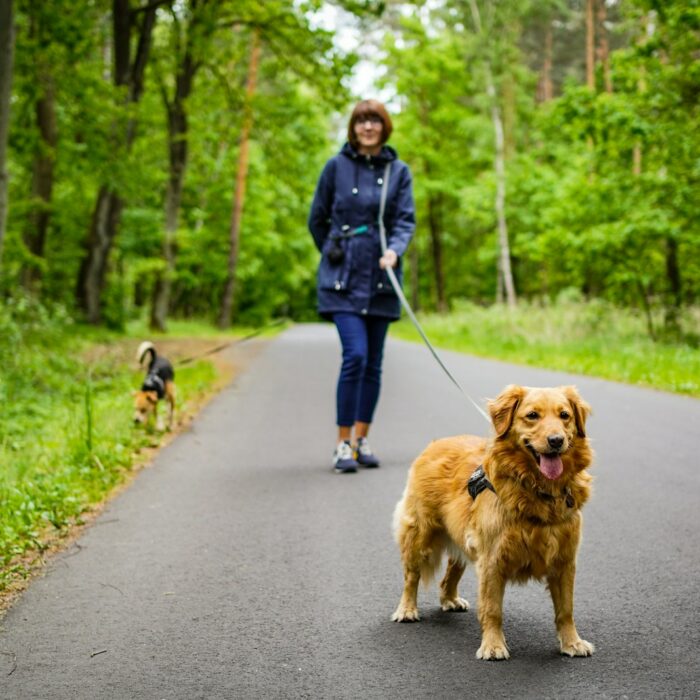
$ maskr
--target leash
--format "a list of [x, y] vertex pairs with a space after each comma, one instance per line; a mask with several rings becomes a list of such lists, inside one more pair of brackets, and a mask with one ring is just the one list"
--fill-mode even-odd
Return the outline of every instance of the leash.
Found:
[[[403, 292], [392, 267], [386, 267], [386, 271], [393, 288], [399, 299], [401, 304], [429, 350], [447, 376], [462, 394], [476, 409], [489, 424], [490, 418], [477, 402], [466, 392], [447, 368], [428, 339]], [[381, 194], [379, 216], [378, 221], [382, 254], [386, 252], [387, 248], [386, 233], [384, 223], [384, 214], [387, 196], [391, 162], [388, 162], [385, 167]]]
[[247, 341], [261, 334], [269, 329], [286, 323], [288, 319], [282, 318], [268, 324], [260, 328], [241, 338], [237, 338], [213, 348], [205, 352], [177, 361], [174, 366], [181, 366], [202, 358], [219, 352], [227, 348]]

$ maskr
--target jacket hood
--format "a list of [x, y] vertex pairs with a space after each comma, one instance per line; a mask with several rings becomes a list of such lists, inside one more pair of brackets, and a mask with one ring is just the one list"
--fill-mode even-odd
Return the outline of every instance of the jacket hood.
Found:
[[[383, 145], [380, 152], [377, 156], [370, 156], [369, 158], [373, 163], [383, 164], [397, 160], [398, 156], [397, 152], [391, 146]], [[341, 149], [340, 153], [352, 160], [360, 160], [367, 157], [360, 154], [347, 142], [346, 142]]]

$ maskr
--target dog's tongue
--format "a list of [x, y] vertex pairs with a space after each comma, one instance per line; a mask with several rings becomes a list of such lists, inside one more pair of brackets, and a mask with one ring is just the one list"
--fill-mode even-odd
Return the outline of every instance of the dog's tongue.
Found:
[[551, 480], [557, 479], [563, 473], [563, 465], [561, 457], [557, 454], [550, 455], [540, 454], [539, 459], [539, 468], [542, 474], [547, 478]]

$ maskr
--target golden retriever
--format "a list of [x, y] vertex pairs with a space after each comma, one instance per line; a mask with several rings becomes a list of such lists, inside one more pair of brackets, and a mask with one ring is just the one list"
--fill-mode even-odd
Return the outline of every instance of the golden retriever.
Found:
[[475, 436], [458, 436], [433, 441], [412, 465], [404, 493], [394, 512], [394, 530], [404, 566], [404, 592], [392, 619], [399, 622], [418, 621], [417, 594], [419, 581], [430, 582], [439, 566], [444, 551], [449, 557], [446, 572], [439, 586], [442, 611], [466, 611], [470, 604], [458, 595], [458, 583], [469, 560], [475, 564], [478, 581], [478, 615], [482, 630], [482, 642], [475, 656], [480, 659], [508, 659], [509, 654], [502, 626], [502, 609], [506, 582], [523, 583], [531, 578], [547, 583], [553, 602], [561, 653], [571, 656], [591, 656], [594, 646], [579, 637], [572, 615], [576, 558], [582, 527], [581, 508], [589, 498], [591, 478], [586, 471], [594, 457], [584, 427], [591, 408], [572, 385], [555, 388], [533, 388], [511, 385], [487, 405], [496, 434], [489, 441]]

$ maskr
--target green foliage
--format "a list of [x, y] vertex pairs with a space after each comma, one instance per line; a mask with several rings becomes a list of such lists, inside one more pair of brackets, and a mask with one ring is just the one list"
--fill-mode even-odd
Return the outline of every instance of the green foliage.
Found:
[[[581, 85], [584, 41], [577, 56], [565, 54], [559, 42], [570, 41], [574, 29], [583, 40], [585, 30], [580, 3], [542, 1], [521, 3], [478, 0], [485, 36], [476, 33], [467, 1], [437, 3], [401, 24], [399, 33], [387, 42], [387, 85], [395, 85], [401, 104], [395, 141], [415, 172], [419, 227], [416, 238], [419, 306], [435, 308], [438, 263], [436, 240], [442, 248], [442, 266], [448, 298], [468, 298], [488, 303], [496, 297], [495, 178], [493, 172], [494, 139], [482, 73], [488, 65], [492, 71], [505, 130], [506, 154], [506, 213], [516, 287], [521, 298], [554, 297], [572, 287], [589, 299], [601, 299], [633, 309], [643, 315], [649, 337], [692, 341], [700, 329], [679, 323], [684, 309], [698, 304], [700, 173], [698, 123], [699, 34], [689, 30], [697, 20], [697, 7], [682, 2], [660, 3], [626, 1], [608, 7], [613, 93], [603, 92], [601, 74], [595, 92]], [[558, 83], [562, 92], [550, 102], [537, 102], [535, 85], [544, 60], [544, 31], [548, 26], [554, 37], [552, 72], [570, 77]]]
[[[237, 321], [244, 323], [258, 323], [277, 315], [303, 317], [312, 314], [316, 255], [312, 240], [306, 229], [306, 219], [317, 176], [327, 155], [326, 114], [323, 105], [316, 104], [304, 88], [295, 83], [290, 70], [280, 72], [277, 62], [270, 60], [261, 65], [261, 85], [254, 104], [250, 164], [241, 229], [236, 291]], [[216, 101], [212, 96], [216, 76], [206, 73], [201, 76], [207, 105], [206, 110], [193, 100], [192, 154], [185, 194], [185, 216], [179, 238], [178, 263], [174, 291], [177, 314], [216, 317], [222, 293], [229, 250], [228, 237], [238, 152], [236, 114], [226, 100]]]
[[[595, 90], [583, 86], [585, 23], [581, 0], [476, 0], [484, 32], [476, 32], [471, 0], [387, 3], [368, 0], [342, 0], [332, 3], [353, 13], [365, 43], [381, 34], [382, 47], [375, 57], [396, 120], [393, 144], [412, 168], [419, 226], [407, 263], [407, 287], [422, 308], [436, 308], [438, 283], [443, 283], [446, 304], [461, 297], [488, 304], [497, 297], [496, 183], [491, 105], [498, 105], [504, 126], [506, 165], [506, 213], [516, 288], [521, 299], [554, 298], [563, 290], [575, 288], [587, 299], [601, 299], [642, 313], [650, 338], [692, 340], [700, 331], [679, 323], [686, 310], [697, 305], [700, 295], [700, 135], [700, 70], [697, 2], [626, 0], [607, 4], [612, 94], [604, 91], [603, 68], [598, 65]], [[176, 242], [170, 316], [217, 318], [227, 272], [232, 203], [245, 113], [251, 115], [250, 168], [246, 182], [234, 300], [236, 321], [255, 324], [276, 316], [314, 319], [314, 273], [318, 257], [305, 226], [308, 208], [322, 163], [338, 147], [351, 96], [347, 87], [363, 48], [341, 51], [331, 32], [318, 27], [322, 0], [167, 2], [158, 10], [142, 99], [134, 105], [113, 83], [111, 5], [107, 0], [25, 2], [17, 3], [18, 30], [10, 138], [10, 210], [0, 288], [3, 295], [21, 285], [43, 301], [59, 302], [73, 314], [79, 270], [100, 187], [113, 187], [125, 201], [102, 295], [103, 323], [118, 330], [147, 314], [164, 261], [165, 198], [169, 175], [168, 112], [186, 49], [196, 65], [192, 92], [186, 100], [188, 154]], [[53, 93], [57, 145], [48, 147], [36, 118], [39, 101]], [[252, 32], [260, 36], [262, 51], [256, 94], [249, 105], [245, 93]], [[37, 196], [35, 176], [42, 154], [53, 156], [54, 180], [49, 204]], [[44, 255], [32, 254], [28, 244], [42, 211], [50, 216]], [[551, 73], [555, 98], [544, 103], [537, 91], [543, 80], [547, 38], [552, 38]], [[485, 92], [489, 71], [496, 89], [495, 104]], [[133, 121], [133, 144], [126, 148], [124, 134]]]
[[[162, 95], [172, 96], [177, 75], [176, 68], [186, 49], [196, 64], [194, 88], [186, 103], [189, 151], [177, 238], [176, 265], [171, 311], [175, 316], [202, 315], [216, 318], [223, 291], [229, 250], [229, 235], [251, 31], [260, 33], [263, 59], [252, 114], [252, 152], [243, 219], [235, 301], [237, 317], [254, 321], [281, 314], [312, 315], [315, 252], [304, 223], [317, 175], [329, 152], [328, 117], [347, 104], [348, 93], [343, 84], [356, 60], [354, 54], [337, 49], [331, 33], [316, 26], [313, 16], [322, 3], [284, 0], [234, 2], [166, 3], [158, 12], [141, 101], [133, 104], [126, 99], [126, 88], [113, 87], [111, 3], [101, 0], [82, 0], [67, 7], [53, 0], [43, 3], [19, 2], [10, 156], [11, 207], [0, 286], [0, 295], [25, 282], [29, 270], [41, 279], [29, 287], [41, 299], [62, 302], [69, 310], [75, 306], [76, 284], [100, 187], [115, 189], [124, 202], [102, 297], [102, 318], [107, 326], [120, 328], [151, 304], [157, 275], [164, 269], [163, 250], [165, 193], [168, 175], [167, 109]], [[36, 115], [38, 101], [48, 96], [51, 84], [57, 143], [52, 149], [53, 185], [49, 205], [36, 196], [34, 176], [39, 156], [48, 152]], [[42, 255], [31, 255], [27, 241], [35, 232], [34, 215], [41, 210], [49, 215], [48, 235]], [[363, 2], [346, 5], [361, 18], [377, 17], [381, 3]], [[131, 127], [135, 138], [128, 148], [125, 135]], [[144, 14], [134, 14], [135, 28]]]
[[423, 298], [431, 296], [432, 281], [436, 272], [431, 254], [434, 234], [439, 233], [443, 245], [448, 297], [473, 292], [478, 295], [480, 285], [471, 265], [465, 269], [463, 251], [477, 247], [482, 241], [483, 229], [491, 224], [490, 209], [485, 222], [478, 222], [479, 215], [470, 196], [472, 184], [491, 163], [489, 118], [481, 113], [479, 105], [479, 86], [465, 69], [473, 57], [461, 36], [448, 33], [434, 35], [416, 18], [402, 20], [401, 41], [389, 36], [386, 43], [388, 72], [386, 82], [391, 82], [405, 101], [405, 106], [396, 118], [394, 143], [401, 157], [411, 165], [414, 177], [414, 193], [418, 214], [419, 226], [413, 243], [424, 266], [420, 266], [420, 293]]

